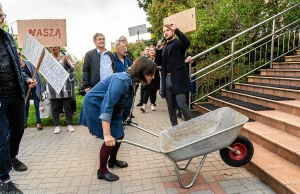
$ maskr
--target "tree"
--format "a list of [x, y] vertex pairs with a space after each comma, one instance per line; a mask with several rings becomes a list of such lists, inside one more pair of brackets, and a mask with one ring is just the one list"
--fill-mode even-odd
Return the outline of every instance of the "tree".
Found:
[[148, 7], [152, 2], [152, 0], [137, 0], [138, 2], [139, 7], [142, 8], [146, 13], [148, 11]]

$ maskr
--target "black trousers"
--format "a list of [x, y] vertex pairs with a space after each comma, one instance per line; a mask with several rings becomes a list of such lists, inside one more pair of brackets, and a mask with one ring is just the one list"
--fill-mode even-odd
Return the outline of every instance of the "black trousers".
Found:
[[65, 112], [66, 119], [67, 125], [71, 125], [72, 121], [72, 116], [71, 101], [71, 97], [67, 98], [59, 99], [50, 99], [51, 105], [52, 118], [54, 123], [54, 126], [59, 126], [59, 117], [61, 105], [62, 103], [62, 106]]
[[146, 86], [144, 89], [143, 104], [147, 104], [149, 98], [150, 96], [150, 100], [151, 104], [155, 104], [156, 100], [156, 96], [157, 90], [156, 88], [151, 88]]
[[144, 91], [145, 86], [142, 86], [141, 84], [140, 95], [140, 103], [143, 103]]
[[6, 108], [6, 115], [8, 122], [9, 132], [8, 136], [10, 151], [10, 158], [14, 158], [18, 155], [20, 143], [24, 133], [24, 122], [25, 114], [24, 109], [25, 105], [24, 98], [20, 97], [16, 97], [14, 98], [10, 98], [13, 100], [8, 105]]

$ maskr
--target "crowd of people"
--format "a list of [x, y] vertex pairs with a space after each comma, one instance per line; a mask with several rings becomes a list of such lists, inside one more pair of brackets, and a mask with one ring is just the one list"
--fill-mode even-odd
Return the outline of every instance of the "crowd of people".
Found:
[[[125, 36], [121, 36], [117, 44], [115, 53], [108, 51], [105, 46], [105, 36], [101, 33], [97, 33], [92, 37], [96, 48], [87, 52], [84, 59], [82, 84], [84, 88], [85, 95], [81, 109], [79, 123], [87, 127], [92, 135], [104, 140], [100, 150], [100, 165], [97, 172], [98, 178], [114, 182], [120, 178], [109, 171], [107, 167], [115, 167], [124, 168], [128, 167], [128, 162], [116, 159], [121, 144], [115, 141], [124, 138], [124, 125], [134, 117], [132, 114], [133, 100], [138, 88], [140, 88], [140, 101], [137, 105], [143, 113], [147, 113], [147, 104], [150, 99], [150, 111], [156, 111], [157, 90], [161, 96], [166, 99], [171, 125], [174, 126], [178, 124], [176, 111], [178, 107], [184, 116], [185, 121], [191, 119], [191, 113], [188, 106], [187, 93], [193, 91], [189, 76], [189, 70], [187, 65], [190, 61], [186, 51], [190, 45], [189, 39], [173, 24], [164, 25], [163, 31], [166, 42], [159, 41], [156, 46], [152, 45], [146, 46], [140, 57], [134, 61], [132, 53], [127, 48], [128, 41]], [[42, 131], [43, 127], [39, 113], [39, 104], [41, 93], [46, 92], [51, 104], [51, 110], [54, 127], [54, 134], [60, 134], [59, 115], [63, 113], [66, 118], [68, 132], [75, 132], [72, 123], [72, 115], [76, 114], [76, 102], [73, 71], [75, 64], [66, 56], [60, 52], [60, 47], [51, 47], [50, 51], [53, 57], [70, 73], [70, 77], [65, 83], [60, 93], [56, 93], [48, 82], [45, 87], [39, 74], [33, 79], [35, 67], [28, 61], [22, 59], [22, 54], [18, 52], [12, 36], [1, 28], [6, 16], [1, 5], [0, 12], [0, 120], [0, 193], [22, 193], [10, 179], [9, 173], [13, 168], [17, 171], [27, 171], [27, 166], [16, 158], [24, 131], [27, 125], [29, 106], [29, 100], [24, 101], [27, 91], [31, 89], [29, 98], [34, 101], [37, 129]]]

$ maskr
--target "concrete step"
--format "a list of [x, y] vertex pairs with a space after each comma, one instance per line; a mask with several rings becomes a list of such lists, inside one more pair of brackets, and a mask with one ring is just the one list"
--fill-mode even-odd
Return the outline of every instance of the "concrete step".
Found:
[[228, 96], [226, 97], [237, 99], [242, 101], [256, 104], [272, 108], [276, 110], [291, 114], [298, 116], [300, 116], [300, 101], [296, 100], [278, 101], [256, 96], [245, 94], [238, 92], [230, 91], [226, 90], [222, 90], [222, 96]]
[[251, 82], [265, 83], [270, 84], [282, 85], [295, 86], [300, 86], [300, 77], [298, 78], [277, 77], [259, 76], [248, 76], [248, 80], [249, 84]]
[[276, 193], [283, 194], [292, 194], [300, 193], [300, 168], [294, 165], [268, 150], [259, 145], [254, 143], [254, 155], [250, 163], [246, 165], [246, 168], [255, 175], [261, 180], [272, 188]]
[[286, 56], [284, 57], [286, 62], [291, 61], [300, 62], [300, 55], [295, 55], [293, 56]]
[[254, 85], [250, 83], [249, 84], [241, 83], [235, 83], [235, 88], [238, 89], [255, 92], [272, 95], [285, 97], [292, 98], [296, 100], [300, 100], [300, 90], [294, 90], [281, 88], [271, 87], [266, 86]]
[[247, 122], [243, 127], [241, 134], [247, 137], [252, 141], [258, 144], [281, 157], [295, 165], [299, 166], [300, 168], [300, 138], [287, 133], [282, 131], [266, 125], [259, 122]]
[[296, 77], [300, 77], [300, 69], [285, 69], [281, 68], [279, 69], [260, 69], [260, 75], [263, 76], [279, 76]]
[[297, 50], [297, 55], [300, 55], [300, 50]]
[[298, 62], [292, 61], [294, 62], [288, 61], [290, 62], [274, 62], [273, 64], [273, 68], [276, 69], [299, 69], [300, 67], [300, 62]]
[[224, 107], [230, 107], [235, 110], [243, 114], [256, 121], [275, 128], [288, 133], [295, 136], [300, 137], [300, 117], [290, 114], [282, 112], [277, 110], [255, 111], [252, 110], [232, 103], [209, 96], [209, 101], [215, 105], [217, 106]]

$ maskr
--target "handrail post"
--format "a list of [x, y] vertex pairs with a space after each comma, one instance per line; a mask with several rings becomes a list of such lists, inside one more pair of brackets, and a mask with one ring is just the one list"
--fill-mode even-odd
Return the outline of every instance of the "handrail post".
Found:
[[274, 52], [274, 47], [275, 33], [275, 24], [276, 26], [275, 21], [276, 23], [276, 18], [274, 18], [273, 21], [272, 32], [272, 36], [271, 49], [270, 64], [270, 68], [273, 68], [273, 64]]
[[230, 82], [231, 80], [230, 85], [230, 89], [233, 89], [233, 69], [235, 57], [234, 55], [235, 51], [234, 42], [235, 44], [235, 40], [236, 39], [232, 40], [231, 49], [231, 55], [232, 53], [231, 59], [230, 74]]
[[[192, 92], [189, 92], [188, 97], [189, 97], [188, 101], [189, 105], [189, 109], [191, 112], [191, 100]], [[189, 69], [190, 81], [192, 81], [191, 72], [191, 62], [189, 62]], [[192, 82], [191, 83], [192, 85]]]

